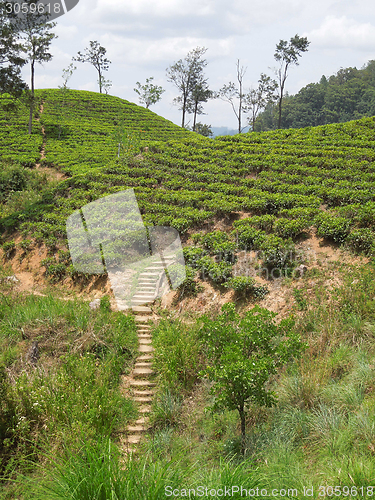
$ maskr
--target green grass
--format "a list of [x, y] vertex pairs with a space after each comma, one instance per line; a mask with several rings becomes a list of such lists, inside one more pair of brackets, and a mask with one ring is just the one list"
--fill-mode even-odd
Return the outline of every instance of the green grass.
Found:
[[[3, 281], [0, 301], [0, 491], [6, 493], [8, 489], [1, 489], [1, 485], [10, 484], [21, 474], [27, 474], [46, 464], [45, 451], [50, 450], [56, 453], [59, 448], [76, 450], [82, 440], [90, 441], [105, 438], [115, 434], [138, 415], [134, 403], [120, 392], [120, 374], [130, 372], [138, 346], [135, 321], [132, 316], [111, 312], [103, 300], [103, 307], [92, 312], [87, 303], [77, 299], [63, 300], [51, 295], [47, 296], [23, 295], [14, 290], [11, 284]], [[29, 357], [29, 350], [36, 341], [40, 354], [34, 364]]]

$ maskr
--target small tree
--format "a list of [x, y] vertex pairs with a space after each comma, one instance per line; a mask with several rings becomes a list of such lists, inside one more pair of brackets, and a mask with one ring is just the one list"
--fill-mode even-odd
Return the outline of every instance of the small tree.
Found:
[[23, 22], [24, 26], [22, 28], [23, 50], [26, 54], [27, 61], [30, 63], [31, 73], [31, 93], [29, 97], [29, 103], [30, 107], [28, 133], [31, 134], [32, 128], [32, 120], [35, 96], [34, 94], [35, 86], [35, 64], [37, 63], [42, 64], [51, 60], [53, 56], [49, 51], [50, 45], [53, 39], [58, 37], [50, 31], [56, 26], [56, 23], [48, 23], [40, 24], [36, 23], [33, 14], [29, 13], [25, 18]]
[[201, 79], [197, 81], [192, 89], [187, 105], [187, 111], [193, 113], [193, 131], [196, 131], [196, 121], [197, 115], [203, 114], [203, 108], [202, 103], [206, 102], [213, 96], [213, 92], [208, 88], [207, 80]]
[[243, 79], [247, 69], [240, 65], [240, 62], [238, 58], [237, 63], [237, 76], [238, 86], [232, 82], [229, 82], [229, 84], [223, 86], [219, 91], [216, 96], [227, 102], [231, 104], [234, 113], [238, 121], [238, 133], [241, 133], [244, 127], [242, 127], [242, 115], [246, 110], [246, 105], [245, 100], [246, 96], [243, 90]]
[[77, 57], [73, 57], [73, 61], [85, 63], [87, 62], [94, 66], [98, 73], [99, 90], [102, 94], [103, 84], [103, 72], [108, 70], [111, 63], [105, 56], [107, 52], [105, 48], [100, 45], [98, 41], [90, 41], [90, 48], [85, 48], [84, 53], [78, 51]]
[[73, 73], [77, 68], [73, 63], [69, 63], [71, 64], [65, 69], [63, 69], [62, 77], [63, 79], [63, 86], [58, 88], [62, 89], [68, 89], [67, 84], [70, 78], [72, 77]]
[[291, 38], [289, 43], [284, 40], [280, 40], [276, 47], [274, 57], [276, 61], [280, 62], [280, 65], [276, 72], [278, 78], [279, 88], [279, 99], [278, 108], [279, 106], [278, 115], [278, 128], [282, 127], [281, 126], [282, 102], [284, 94], [285, 84], [288, 74], [288, 70], [291, 65], [298, 65], [298, 59], [302, 54], [302, 52], [306, 52], [310, 43], [306, 37], [301, 37], [297, 34]]
[[197, 47], [188, 53], [184, 60], [181, 59], [172, 65], [167, 70], [167, 75], [168, 81], [173, 83], [177, 87], [181, 94], [173, 101], [179, 105], [182, 112], [182, 127], [185, 127], [185, 117], [189, 103], [189, 99], [196, 84], [201, 78], [202, 72], [208, 61], [202, 59], [202, 57], [208, 49], [204, 47]]
[[260, 111], [265, 109], [268, 104], [276, 102], [277, 98], [277, 94], [275, 92], [278, 86], [277, 82], [273, 80], [268, 76], [263, 73], [262, 72], [258, 81], [258, 88], [249, 90], [251, 91], [246, 95], [246, 106], [247, 110], [250, 114], [248, 121], [251, 126], [253, 132], [255, 129], [255, 122], [258, 115]]
[[134, 90], [139, 96], [139, 102], [145, 105], [147, 109], [152, 105], [156, 104], [161, 98], [162, 93], [166, 91], [160, 86], [154, 85], [152, 82], [155, 77], [146, 78], [146, 84], [142, 86], [140, 82], [136, 82], [137, 88], [134, 88]]
[[212, 137], [213, 135], [212, 128], [211, 130], [211, 125], [203, 124], [201, 122], [197, 122], [195, 126], [195, 132], [206, 137]]
[[275, 313], [257, 306], [250, 310], [242, 318], [236, 313], [234, 303], [229, 303], [222, 306], [222, 313], [215, 320], [203, 315], [203, 324], [201, 330], [201, 336], [206, 347], [206, 354], [208, 361], [208, 365], [204, 372], [214, 384], [211, 391], [215, 396], [214, 409], [238, 410], [241, 424], [241, 448], [243, 455], [245, 451], [246, 425], [246, 413], [250, 404], [256, 405], [271, 406], [275, 404], [276, 398], [274, 393], [267, 388], [271, 376], [275, 374], [278, 368], [294, 356], [300, 355], [303, 346], [299, 336], [293, 329], [293, 320], [284, 318], [278, 325], [274, 321]]

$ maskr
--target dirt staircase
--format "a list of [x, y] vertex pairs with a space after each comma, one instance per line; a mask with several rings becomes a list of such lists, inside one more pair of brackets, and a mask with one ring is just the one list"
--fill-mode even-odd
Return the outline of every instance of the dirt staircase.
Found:
[[[139, 355], [137, 359], [128, 381], [129, 391], [132, 398], [139, 406], [139, 410], [141, 417], [133, 423], [127, 426], [124, 445], [126, 453], [132, 453], [136, 452], [138, 443], [142, 440], [149, 428], [149, 419], [148, 415], [151, 411], [151, 407], [156, 385], [154, 381], [154, 371], [152, 367], [153, 354], [152, 337], [150, 333], [151, 328], [149, 321], [151, 318], [156, 319], [152, 312], [150, 305], [154, 302], [158, 294], [160, 283], [160, 278], [164, 269], [165, 261], [156, 261], [141, 273], [135, 293], [132, 299], [132, 310], [135, 315], [135, 319], [137, 326], [139, 345]], [[174, 259], [166, 259], [167, 264]]]

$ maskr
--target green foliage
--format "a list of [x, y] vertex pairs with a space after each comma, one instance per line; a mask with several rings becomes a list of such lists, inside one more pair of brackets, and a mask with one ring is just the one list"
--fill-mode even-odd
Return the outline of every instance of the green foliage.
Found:
[[265, 286], [257, 284], [254, 278], [243, 276], [237, 276], [230, 279], [225, 283], [225, 287], [233, 289], [239, 297], [244, 298], [249, 295], [260, 299], [264, 298], [269, 292], [268, 288]]
[[321, 213], [316, 216], [315, 220], [315, 224], [317, 228], [317, 236], [326, 238], [330, 239], [337, 243], [343, 243], [346, 239], [349, 233], [350, 222], [348, 219], [341, 217], [335, 217], [328, 213]]
[[293, 290], [293, 294], [299, 310], [302, 311], [307, 309], [307, 301], [303, 294], [303, 291], [300, 289], [296, 288]]
[[159, 394], [157, 394], [153, 402], [150, 422], [155, 429], [162, 429], [168, 427], [177, 426], [180, 420], [182, 404], [182, 398], [178, 395], [174, 394], [167, 388]]
[[235, 312], [234, 304], [229, 303], [222, 306], [222, 312], [215, 320], [203, 315], [203, 325], [200, 332], [201, 338], [206, 348], [206, 355], [208, 359], [208, 365], [203, 373], [214, 383], [212, 392], [215, 396], [214, 409], [221, 409], [238, 410], [241, 420], [241, 428], [244, 450], [245, 430], [245, 416], [247, 405], [268, 406], [275, 404], [275, 394], [267, 389], [266, 384], [279, 367], [300, 354], [303, 348], [299, 335], [293, 329], [293, 323], [291, 319], [283, 320], [277, 325], [274, 320], [276, 314], [256, 306], [245, 314], [242, 318]]
[[232, 274], [232, 265], [224, 261], [217, 263], [213, 261], [211, 257], [207, 256], [204, 256], [197, 261], [197, 268], [199, 269], [201, 278], [204, 279], [208, 278], [212, 280], [215, 284], [222, 284], [230, 278]]
[[8, 259], [9, 259], [16, 248], [15, 242], [16, 241], [12, 240], [2, 244], [2, 248], [4, 252], [5, 257]]
[[368, 228], [362, 228], [351, 231], [346, 240], [347, 245], [356, 252], [360, 252], [366, 254], [373, 254], [375, 250], [375, 241], [374, 232]]
[[152, 333], [153, 337], [153, 345], [155, 349], [154, 361], [154, 365], [159, 374], [159, 380], [161, 385], [177, 393], [181, 390], [190, 390], [194, 385], [198, 379], [198, 374], [201, 367], [201, 347], [198, 341], [197, 328], [187, 328], [181, 321], [161, 320]]
[[[189, 265], [185, 265], [185, 272], [186, 276], [182, 283], [178, 286], [177, 290], [178, 294], [177, 296], [177, 300], [182, 300], [182, 298], [191, 296], [195, 297], [199, 292], [203, 291], [203, 287], [195, 279], [197, 274], [196, 270], [192, 269]], [[176, 278], [181, 271], [178, 264], [169, 266], [168, 271], [169, 275], [173, 282], [173, 277]]]
[[100, 307], [103, 312], [110, 312], [111, 310], [111, 305], [109, 296], [105, 295], [100, 299]]

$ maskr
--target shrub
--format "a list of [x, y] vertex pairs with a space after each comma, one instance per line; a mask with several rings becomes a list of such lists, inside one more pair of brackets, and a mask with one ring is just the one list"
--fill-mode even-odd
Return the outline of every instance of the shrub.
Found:
[[211, 251], [213, 251], [215, 247], [217, 247], [229, 241], [229, 238], [227, 234], [221, 231], [214, 231], [210, 233], [208, 233], [202, 237], [201, 238], [201, 242], [204, 247], [205, 248]]
[[161, 320], [152, 333], [153, 339], [153, 345], [155, 349], [154, 358], [154, 366], [159, 374], [159, 380], [161, 386], [178, 393], [181, 389], [186, 390], [190, 390], [194, 385], [198, 379], [199, 370], [201, 369], [201, 347], [199, 342], [196, 328], [188, 328], [179, 321], [167, 320]]
[[282, 268], [293, 267], [295, 263], [294, 260], [295, 247], [291, 239], [285, 241], [277, 236], [273, 235], [268, 235], [261, 244], [260, 247], [261, 252], [258, 254], [262, 257], [264, 265], [269, 268]]
[[22, 240], [20, 243], [21, 248], [26, 252], [28, 252], [32, 246], [32, 244], [31, 240], [27, 239], [26, 240]]
[[53, 257], [42, 259], [41, 264], [41, 265], [45, 267], [46, 271], [45, 273], [47, 277], [50, 277], [52, 281], [57, 281], [59, 280], [66, 275], [67, 271], [67, 267], [66, 264], [55, 261], [57, 260]]
[[12, 240], [8, 242], [5, 242], [2, 246], [2, 248], [7, 259], [9, 259], [14, 251], [16, 247], [15, 242], [16, 241]]
[[255, 249], [259, 248], [262, 242], [266, 239], [266, 234], [264, 231], [256, 229], [252, 227], [248, 227], [244, 228], [240, 228], [236, 231], [234, 231], [235, 235], [237, 232], [238, 244], [239, 248], [247, 250], [251, 249]]
[[228, 280], [232, 274], [232, 266], [228, 263], [223, 261], [218, 263], [214, 262], [209, 256], [205, 256], [197, 261], [197, 265], [200, 270], [201, 278], [204, 279], [208, 276], [214, 283], [221, 284]]
[[350, 248], [357, 252], [360, 252], [366, 254], [372, 253], [374, 250], [374, 233], [368, 228], [362, 228], [352, 231], [348, 236], [346, 242], [349, 247]]
[[265, 297], [269, 292], [267, 286], [257, 285], [255, 280], [253, 278], [244, 276], [238, 276], [230, 279], [225, 283], [225, 288], [231, 288], [235, 291], [237, 295], [243, 298], [248, 294], [261, 299]]
[[[200, 284], [195, 281], [196, 275], [196, 271], [187, 265], [185, 268], [186, 277], [182, 283], [178, 286], [177, 291], [178, 292], [177, 299], [179, 300], [186, 296], [195, 296], [204, 289]], [[168, 269], [168, 273], [172, 280], [178, 278], [180, 272], [181, 272], [179, 264], [173, 264]]]
[[337, 243], [343, 243], [346, 239], [349, 233], [350, 221], [343, 217], [336, 217], [331, 214], [327, 213], [321, 213], [316, 216], [314, 221], [317, 228], [317, 236], [325, 238], [330, 239]]
[[185, 259], [186, 264], [187, 264], [194, 268], [195, 267], [198, 260], [206, 253], [202, 248], [198, 247], [197, 247], [188, 246], [183, 248], [183, 255]]
[[298, 236], [303, 233], [306, 227], [306, 222], [302, 219], [297, 219], [291, 220], [284, 218], [278, 218], [275, 222], [273, 227], [275, 234], [283, 238], [294, 238]]

